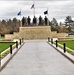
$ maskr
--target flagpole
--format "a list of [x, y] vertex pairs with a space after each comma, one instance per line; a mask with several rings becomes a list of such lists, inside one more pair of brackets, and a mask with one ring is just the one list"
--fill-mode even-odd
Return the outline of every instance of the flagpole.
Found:
[[22, 20], [20, 15], [20, 25], [22, 28]]
[[22, 20], [20, 15], [20, 25], [22, 28]]
[[48, 17], [48, 22], [47, 20], [48, 23], [48, 27], [49, 25], [49, 11], [47, 7], [48, 15], [47, 13]]
[[[22, 28], [22, 18], [21, 20], [22, 14], [21, 16], [22, 12], [20, 15], [20, 25]], [[21, 13], [21, 8], [20, 11]]]
[[20, 22], [22, 22], [21, 17], [21, 8], [20, 10], [17, 14], [19, 17], [19, 23], [20, 27], [22, 27], [22, 23]]
[[34, 17], [35, 15], [35, 2], [33, 2], [34, 6], [34, 12], [33, 10], [34, 13]]

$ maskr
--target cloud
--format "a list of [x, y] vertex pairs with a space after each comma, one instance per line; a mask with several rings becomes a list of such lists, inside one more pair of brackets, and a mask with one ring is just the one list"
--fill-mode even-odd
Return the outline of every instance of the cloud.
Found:
[[64, 20], [66, 16], [70, 15], [71, 16], [74, 18], [74, 13], [73, 15], [74, 11], [74, 1], [72, 0], [64, 0], [66, 1], [62, 0], [38, 0], [40, 1], [35, 0], [10, 0], [12, 1], [8, 0], [0, 0], [0, 19], [4, 19], [2, 18], [6, 19], [10, 18], [17, 17], [17, 14], [20, 10], [20, 8], [22, 12], [22, 16], [26, 16], [25, 17], [29, 16], [33, 17], [33, 13], [34, 13], [32, 8], [31, 10], [31, 7], [33, 3], [33, 1], [35, 1], [35, 7], [36, 17], [39, 17], [41, 15], [44, 19], [45, 14], [44, 16], [44, 11], [47, 10], [48, 7], [49, 13], [49, 18], [51, 21], [53, 17], [57, 19], [58, 20], [62, 20], [60, 19]]

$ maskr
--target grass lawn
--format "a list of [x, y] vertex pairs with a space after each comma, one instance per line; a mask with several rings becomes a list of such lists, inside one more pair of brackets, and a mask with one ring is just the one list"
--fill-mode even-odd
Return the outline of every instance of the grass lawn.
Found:
[[58, 42], [63, 45], [63, 43], [66, 43], [66, 46], [71, 49], [74, 50], [74, 41], [64, 41], [62, 42]]
[[10, 43], [6, 42], [8, 43], [0, 43], [0, 52], [2, 52], [11, 46], [9, 45], [12, 44], [13, 46], [14, 43]]

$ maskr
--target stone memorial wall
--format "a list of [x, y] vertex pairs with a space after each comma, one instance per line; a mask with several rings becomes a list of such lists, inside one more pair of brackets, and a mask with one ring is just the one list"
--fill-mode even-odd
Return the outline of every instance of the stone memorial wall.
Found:
[[42, 39], [48, 39], [48, 37], [52, 38], [65, 37], [68, 35], [65, 33], [58, 33], [55, 31], [56, 32], [51, 32], [51, 27], [49, 26], [34, 26], [32, 27], [19, 27], [19, 32], [16, 33], [16, 31], [13, 35], [9, 34], [11, 35], [7, 34], [9, 35], [5, 35], [5, 38], [8, 39], [8, 38], [13, 39], [17, 39], [24, 38], [25, 40], [29, 40]]

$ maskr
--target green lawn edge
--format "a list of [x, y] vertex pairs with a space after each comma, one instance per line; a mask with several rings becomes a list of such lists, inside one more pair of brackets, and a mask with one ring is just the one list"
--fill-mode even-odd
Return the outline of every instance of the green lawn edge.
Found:
[[[74, 51], [67, 47], [66, 46], [66, 51], [72, 55], [74, 56]], [[58, 46], [62, 49], [63, 49], [63, 45], [59, 43], [58, 42]], [[53, 43], [56, 44], [56, 42]]]
[[[8, 55], [10, 53], [10, 49], [8, 49], [8, 50], [4, 52], [4, 53], [0, 55], [1, 57], [0, 58], [2, 59]], [[14, 50], [16, 48], [16, 44], [13, 44], [12, 46], [12, 50]], [[20, 43], [21, 42], [18, 42], [18, 46]]]

